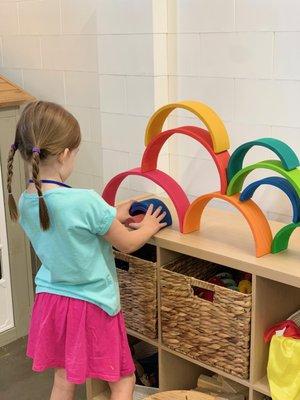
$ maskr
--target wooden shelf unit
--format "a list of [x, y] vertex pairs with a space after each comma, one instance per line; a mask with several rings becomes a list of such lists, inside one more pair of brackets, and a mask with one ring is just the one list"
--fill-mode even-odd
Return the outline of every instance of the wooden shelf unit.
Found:
[[[268, 355], [268, 347], [263, 340], [263, 333], [267, 327], [286, 318], [300, 308], [300, 230], [296, 230], [291, 239], [289, 250], [280, 254], [265, 256], [261, 258], [255, 258], [254, 244], [250, 229], [241, 216], [232, 212], [213, 208], [207, 208], [201, 222], [201, 231], [185, 235], [181, 234], [174, 226], [160, 231], [150, 243], [157, 245], [158, 285], [158, 340], [147, 339], [142, 335], [129, 330], [129, 334], [157, 347], [159, 355], [159, 374], [160, 390], [190, 389], [196, 387], [197, 378], [203, 372], [210, 372], [217, 373], [240, 384], [246, 388], [249, 394], [249, 400], [262, 400], [265, 395], [271, 396], [266, 375], [266, 370]], [[250, 360], [250, 375], [249, 380], [244, 380], [169, 349], [163, 344], [161, 335], [160, 300], [160, 274], [159, 267], [174, 259], [181, 254], [188, 255], [247, 272], [252, 273], [253, 288], [252, 297], [253, 302], [252, 311]], [[107, 399], [107, 387], [105, 383], [91, 380], [87, 383], [88, 400], [102, 400]], [[273, 234], [283, 226], [280, 222], [270, 222]]]

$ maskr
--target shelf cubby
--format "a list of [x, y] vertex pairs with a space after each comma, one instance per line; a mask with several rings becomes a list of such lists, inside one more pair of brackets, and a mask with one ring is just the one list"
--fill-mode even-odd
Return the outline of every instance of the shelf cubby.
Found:
[[[157, 247], [158, 285], [158, 339], [154, 340], [146, 337], [129, 329], [128, 333], [133, 336], [157, 347], [159, 356], [159, 390], [190, 389], [194, 388], [201, 373], [211, 374], [218, 373], [226, 378], [238, 383], [248, 390], [250, 400], [264, 400], [265, 395], [271, 396], [266, 375], [269, 345], [264, 343], [263, 336], [264, 331], [273, 324], [284, 320], [299, 308], [300, 302], [300, 231], [295, 231], [289, 250], [280, 254], [271, 254], [257, 259], [254, 254], [254, 247], [249, 229], [242, 217], [229, 211], [207, 208], [201, 224], [201, 231], [183, 235], [175, 229], [167, 228], [159, 232], [150, 242]], [[252, 295], [251, 327], [250, 366], [250, 379], [242, 379], [219, 369], [217, 365], [211, 366], [168, 348], [163, 344], [161, 332], [160, 267], [182, 255], [187, 255], [245, 272], [251, 273], [253, 286]], [[88, 399], [106, 400], [106, 384], [89, 381], [88, 386]], [[277, 222], [270, 222], [273, 233], [277, 232], [283, 225]]]

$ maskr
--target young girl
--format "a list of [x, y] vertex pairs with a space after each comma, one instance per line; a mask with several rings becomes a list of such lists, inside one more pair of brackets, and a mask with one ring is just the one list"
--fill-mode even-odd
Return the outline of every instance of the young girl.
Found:
[[[123, 224], [129, 217], [130, 201], [117, 208], [109, 206], [95, 191], [84, 189], [72, 189], [64, 183], [72, 172], [81, 139], [80, 129], [77, 120], [61, 106], [48, 102], [37, 101], [29, 104], [24, 110], [17, 125], [15, 140], [9, 152], [7, 185], [11, 218], [19, 221], [42, 264], [36, 276], [36, 294], [29, 331], [27, 355], [33, 359], [33, 370], [39, 372], [49, 368], [56, 368], [51, 400], [70, 400], [74, 399], [75, 385], [84, 383], [87, 378], [98, 378], [109, 382], [112, 400], [131, 400], [134, 386], [134, 366], [130, 352], [123, 317], [120, 308], [119, 292], [115, 265], [112, 250], [112, 246], [123, 252], [133, 252], [147, 242], [149, 238], [166, 225], [161, 222], [165, 215], [159, 208], [154, 213], [151, 205], [142, 222], [131, 225], [137, 230], [129, 231]], [[13, 160], [17, 149], [31, 170], [31, 178], [27, 190], [21, 195], [18, 211], [12, 192]]]

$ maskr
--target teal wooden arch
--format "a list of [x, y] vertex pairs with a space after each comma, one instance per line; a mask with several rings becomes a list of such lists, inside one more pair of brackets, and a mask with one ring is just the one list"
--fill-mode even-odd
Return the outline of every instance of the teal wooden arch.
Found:
[[279, 158], [281, 162], [284, 169], [289, 171], [297, 168], [300, 164], [298, 157], [291, 147], [282, 141], [274, 138], [262, 138], [256, 140], [245, 143], [238, 147], [233, 153], [230, 158], [227, 172], [229, 181], [233, 178], [235, 174], [239, 172], [242, 168], [244, 159], [248, 151], [254, 146], [259, 146], [267, 148], [274, 152]]

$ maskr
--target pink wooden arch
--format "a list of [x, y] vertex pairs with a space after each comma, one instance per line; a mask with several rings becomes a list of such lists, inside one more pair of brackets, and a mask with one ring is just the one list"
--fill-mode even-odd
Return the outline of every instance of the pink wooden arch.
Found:
[[152, 139], [152, 140], [145, 149], [142, 160], [141, 169], [143, 173], [155, 170], [157, 166], [158, 157], [161, 149], [165, 142], [173, 135], [177, 133], [183, 134], [193, 138], [206, 148], [212, 157], [218, 170], [220, 181], [220, 190], [222, 194], [226, 194], [227, 186], [227, 167], [230, 157], [228, 151], [224, 151], [220, 153], [215, 153], [213, 147], [211, 136], [208, 131], [198, 127], [190, 126], [184, 126], [162, 132]]
[[102, 196], [109, 204], [114, 205], [115, 201], [116, 194], [119, 187], [122, 182], [126, 177], [134, 175], [143, 177], [148, 179], [152, 181], [158, 185], [164, 190], [165, 190], [172, 201], [175, 207], [178, 216], [180, 231], [183, 232], [183, 223], [185, 214], [190, 204], [188, 199], [185, 193], [178, 183], [175, 180], [165, 173], [159, 170], [154, 170], [147, 172], [142, 172], [141, 168], [135, 168], [122, 173], [117, 175], [109, 181], [103, 191]]

